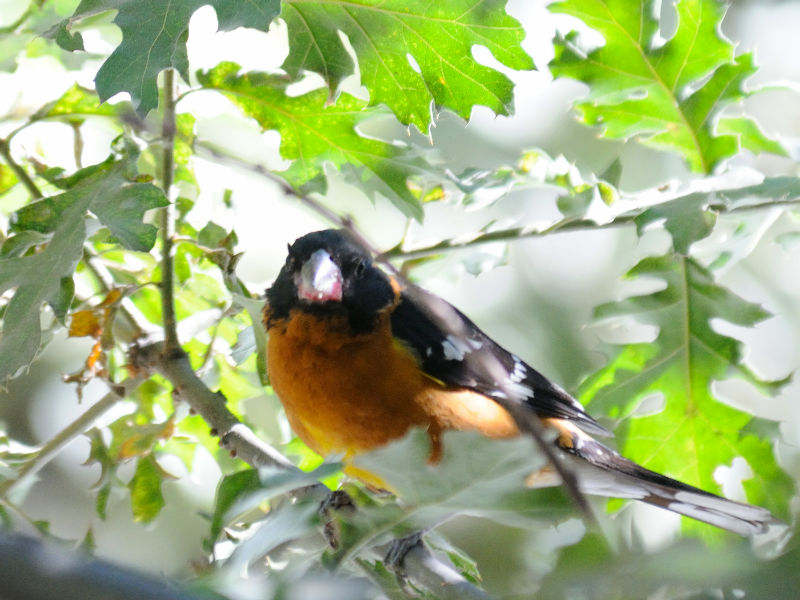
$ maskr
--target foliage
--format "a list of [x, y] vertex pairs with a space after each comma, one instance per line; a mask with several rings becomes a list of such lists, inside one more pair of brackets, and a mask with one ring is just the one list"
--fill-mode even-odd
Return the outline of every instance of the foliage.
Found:
[[756, 124], [747, 117], [721, 117], [722, 110], [746, 97], [743, 82], [755, 72], [752, 54], [734, 55], [734, 45], [720, 35], [719, 26], [725, 7], [715, 0], [684, 1], [676, 3], [678, 25], [674, 35], [658, 46], [659, 19], [655, 17], [656, 3], [644, 0], [637, 2], [587, 0], [555, 3], [550, 9], [575, 16], [603, 36], [605, 44], [584, 54], [577, 45], [577, 36], [573, 33], [556, 41], [556, 58], [550, 65], [555, 75], [575, 78], [588, 84], [591, 92], [577, 105], [586, 124], [602, 124], [606, 137], [623, 138], [639, 135], [645, 144], [678, 152], [695, 171], [710, 173], [723, 160], [732, 156], [743, 148], [755, 151], [785, 152], [779, 144], [763, 135]]
[[[35, 0], [0, 28], [0, 71], [21, 99], [28, 68], [38, 60], [58, 65], [59, 81], [34, 106], [20, 99], [0, 116], [0, 385], [14, 390], [1, 396], [0, 517], [6, 529], [40, 529], [59, 516], [27, 508], [44, 488], [31, 476], [79, 436], [87, 449], [85, 464], [72, 466], [67, 479], [78, 486], [80, 469], [93, 469], [92, 516], [80, 538], [90, 549], [122, 511], [152, 536], [191, 514], [196, 540], [176, 571], [227, 597], [449, 597], [443, 588], [410, 577], [398, 579], [385, 553], [391, 540], [423, 529], [425, 543], [458, 581], [493, 594], [527, 598], [744, 595], [793, 597], [797, 544], [772, 542], [767, 551], [684, 519], [679, 539], [657, 550], [646, 521], [619, 511], [622, 501], [596, 506], [601, 533], [574, 519], [578, 515], [561, 489], [527, 489], [523, 481], [544, 460], [531, 440], [489, 441], [468, 432], [445, 433], [444, 457], [438, 465], [427, 465], [427, 435], [418, 431], [357, 460], [397, 494], [379, 494], [340, 473], [339, 457], [322, 458], [288, 435], [278, 401], [269, 387], [260, 314], [262, 285], [277, 271], [296, 219], [309, 226], [358, 225], [387, 257], [423, 285], [443, 270], [479, 273], [510, 261], [521, 274], [501, 311], [497, 331], [526, 324], [519, 344], [553, 376], [582, 368], [582, 382], [568, 381], [590, 412], [614, 430], [622, 453], [646, 466], [716, 493], [767, 507], [791, 526], [795, 504], [797, 423], [788, 406], [793, 353], [752, 342], [775, 322], [785, 332], [796, 330], [797, 289], [763, 257], [781, 243], [781, 261], [796, 263], [800, 190], [789, 125], [771, 137], [747, 111], [749, 98], [768, 103], [747, 81], [759, 71], [753, 55], [722, 35], [727, 8], [716, 0], [678, 0], [657, 10], [660, 2], [560, 1], [529, 15], [508, 14], [503, 0]], [[589, 161], [563, 136], [508, 150], [507, 141], [481, 139], [463, 120], [532, 113], [513, 85], [530, 77], [535, 63], [524, 37], [540, 36], [539, 18], [553, 30], [551, 39], [528, 39], [550, 49], [549, 74], [585, 84], [575, 108], [581, 122], [606, 139], [626, 142], [599, 146], [605, 161]], [[547, 244], [560, 233], [578, 253], [604, 235], [628, 242], [603, 279], [621, 278], [590, 294], [590, 272], [558, 274], [551, 285], [574, 281], [573, 297], [522, 294], [530, 237]], [[63, 430], [35, 447], [11, 416], [37, 403], [16, 390], [29, 369], [61, 369], [43, 358], [68, 335], [72, 350], [60, 406], [77, 398], [106, 395], [46, 431]], [[210, 3], [223, 39], [244, 39], [258, 31], [282, 61], [280, 69], [241, 67], [220, 49], [215, 64], [195, 64], [193, 19]], [[230, 452], [236, 418], [301, 468], [252, 468]], [[574, 344], [548, 315], [564, 315], [585, 293], [593, 330], [603, 339]], [[185, 351], [213, 410], [166, 365]], [[320, 487], [342, 486], [355, 501], [356, 510], [320, 510]], [[649, 171], [628, 185], [639, 145], [657, 149]], [[194, 479], [218, 481], [215, 500], [189, 493]], [[686, 162], [677, 182], [660, 175], [672, 155]], [[257, 215], [237, 187], [258, 180]], [[254, 253], [267, 252], [258, 277], [241, 266]], [[261, 51], [249, 47], [236, 58], [243, 66]], [[742, 476], [719, 478], [731, 466]]]

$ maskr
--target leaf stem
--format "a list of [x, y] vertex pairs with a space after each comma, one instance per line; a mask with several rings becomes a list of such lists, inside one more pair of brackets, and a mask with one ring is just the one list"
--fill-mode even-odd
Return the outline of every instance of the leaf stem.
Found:
[[34, 199], [40, 199], [45, 196], [27, 173], [14, 159], [10, 151], [10, 146], [7, 139], [0, 139], [0, 154], [19, 180], [28, 190]]
[[[115, 283], [104, 267], [98, 265], [93, 259], [99, 259], [98, 255], [89, 244], [84, 244], [84, 250], [83, 263], [101, 288], [107, 294], [115, 287]], [[142, 337], [145, 333], [145, 329], [139, 322], [132, 312], [123, 304], [127, 300], [124, 298], [120, 300], [119, 312], [129, 329], [130, 333], [130, 338], [124, 340], [130, 342]]]
[[163, 87], [164, 91], [164, 110], [162, 126], [162, 187], [169, 204], [161, 210], [160, 228], [162, 252], [161, 267], [161, 284], [162, 314], [164, 329], [164, 350], [167, 354], [180, 351], [180, 345], [177, 334], [174, 294], [173, 238], [175, 227], [175, 213], [170, 194], [174, 176], [174, 144], [176, 127], [174, 70], [168, 68], [164, 73]]

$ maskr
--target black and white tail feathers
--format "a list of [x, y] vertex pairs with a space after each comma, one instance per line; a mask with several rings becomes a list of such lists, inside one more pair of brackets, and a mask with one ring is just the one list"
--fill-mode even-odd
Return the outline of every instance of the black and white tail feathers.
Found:
[[745, 536], [750, 536], [765, 533], [771, 525], [779, 525], [779, 521], [766, 509], [725, 499], [647, 469], [625, 458], [616, 452], [585, 434], [572, 436], [571, 445], [564, 444], [563, 430], [558, 444], [574, 459], [570, 461], [573, 467], [582, 491], [591, 495], [636, 499]]

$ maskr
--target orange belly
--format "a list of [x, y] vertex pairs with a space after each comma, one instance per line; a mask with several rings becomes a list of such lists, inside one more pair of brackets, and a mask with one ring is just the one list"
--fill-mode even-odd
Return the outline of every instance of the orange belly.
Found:
[[426, 428], [432, 440], [432, 459], [440, 455], [439, 434], [446, 429], [476, 430], [488, 436], [501, 438], [517, 435], [519, 431], [508, 412], [486, 396], [466, 390], [449, 388], [424, 375], [420, 370], [414, 356], [392, 338], [388, 322], [384, 322], [377, 333], [355, 337], [349, 334], [343, 321], [298, 312], [288, 321], [275, 323], [269, 330], [268, 351], [268, 369], [272, 386], [283, 405], [292, 428], [307, 445], [322, 455], [343, 454], [346, 459], [375, 448], [402, 436], [413, 426]]

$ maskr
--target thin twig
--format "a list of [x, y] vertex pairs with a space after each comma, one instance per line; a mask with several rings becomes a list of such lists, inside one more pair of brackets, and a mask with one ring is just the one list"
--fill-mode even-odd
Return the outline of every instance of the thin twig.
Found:
[[170, 195], [174, 174], [174, 144], [176, 125], [175, 107], [174, 72], [171, 68], [164, 71], [164, 111], [162, 127], [162, 142], [163, 146], [162, 161], [162, 185], [164, 193], [169, 202], [162, 210], [160, 224], [161, 246], [162, 251], [161, 272], [161, 283], [162, 315], [165, 339], [164, 350], [168, 353], [179, 351], [180, 345], [177, 334], [176, 314], [175, 313], [173, 263], [174, 207]]
[[480, 233], [468, 239], [462, 237], [460, 240], [445, 240], [428, 246], [406, 250], [399, 245], [387, 250], [379, 256], [384, 259], [414, 259], [448, 251], [458, 250], [488, 243], [503, 241], [513, 241], [544, 236], [567, 231], [591, 230], [593, 231], [629, 225], [634, 222], [634, 217], [629, 215], [622, 215], [611, 221], [600, 223], [586, 219], [566, 220], [560, 221], [549, 227], [539, 229], [535, 227], [527, 226], [516, 227], [488, 232]]
[[[84, 244], [84, 258], [83, 262], [105, 294], [108, 294], [115, 286], [114, 282], [110, 275], [104, 271], [102, 267], [96, 263], [94, 259], [98, 259], [98, 256], [89, 244]], [[130, 302], [129, 298], [123, 297], [120, 301], [118, 309], [119, 314], [122, 318], [130, 331], [129, 339], [122, 339], [126, 342], [132, 342], [142, 337], [145, 333], [145, 329], [139, 322], [132, 312], [123, 303]]]
[[26, 187], [34, 199], [44, 198], [42, 192], [26, 172], [14, 159], [10, 151], [10, 145], [6, 139], [0, 139], [0, 154], [15, 174], [20, 182]]
[[88, 431], [95, 421], [112, 408], [126, 395], [126, 389], [131, 389], [138, 380], [127, 380], [124, 385], [117, 386], [63, 429], [38, 450], [39, 451], [18, 470], [16, 478], [4, 481], [0, 486], [0, 496], [4, 496], [16, 485], [26, 477], [34, 474], [42, 468], [67, 445], [79, 436]]
[[[600, 223], [587, 219], [565, 219], [547, 227], [539, 229], [531, 226], [521, 226], [477, 234], [470, 238], [457, 240], [446, 240], [427, 246], [405, 250], [400, 244], [382, 253], [378, 258], [387, 259], [399, 259], [410, 260], [448, 251], [467, 248], [487, 243], [503, 241], [513, 241], [550, 235], [556, 233], [570, 231], [610, 229], [634, 224], [641, 213], [624, 213], [605, 223]], [[710, 203], [705, 209], [718, 214], [726, 214], [780, 207], [800, 205], [800, 198], [775, 199], [761, 203], [732, 206], [722, 203]], [[646, 207], [646, 210], [658, 205]]]

